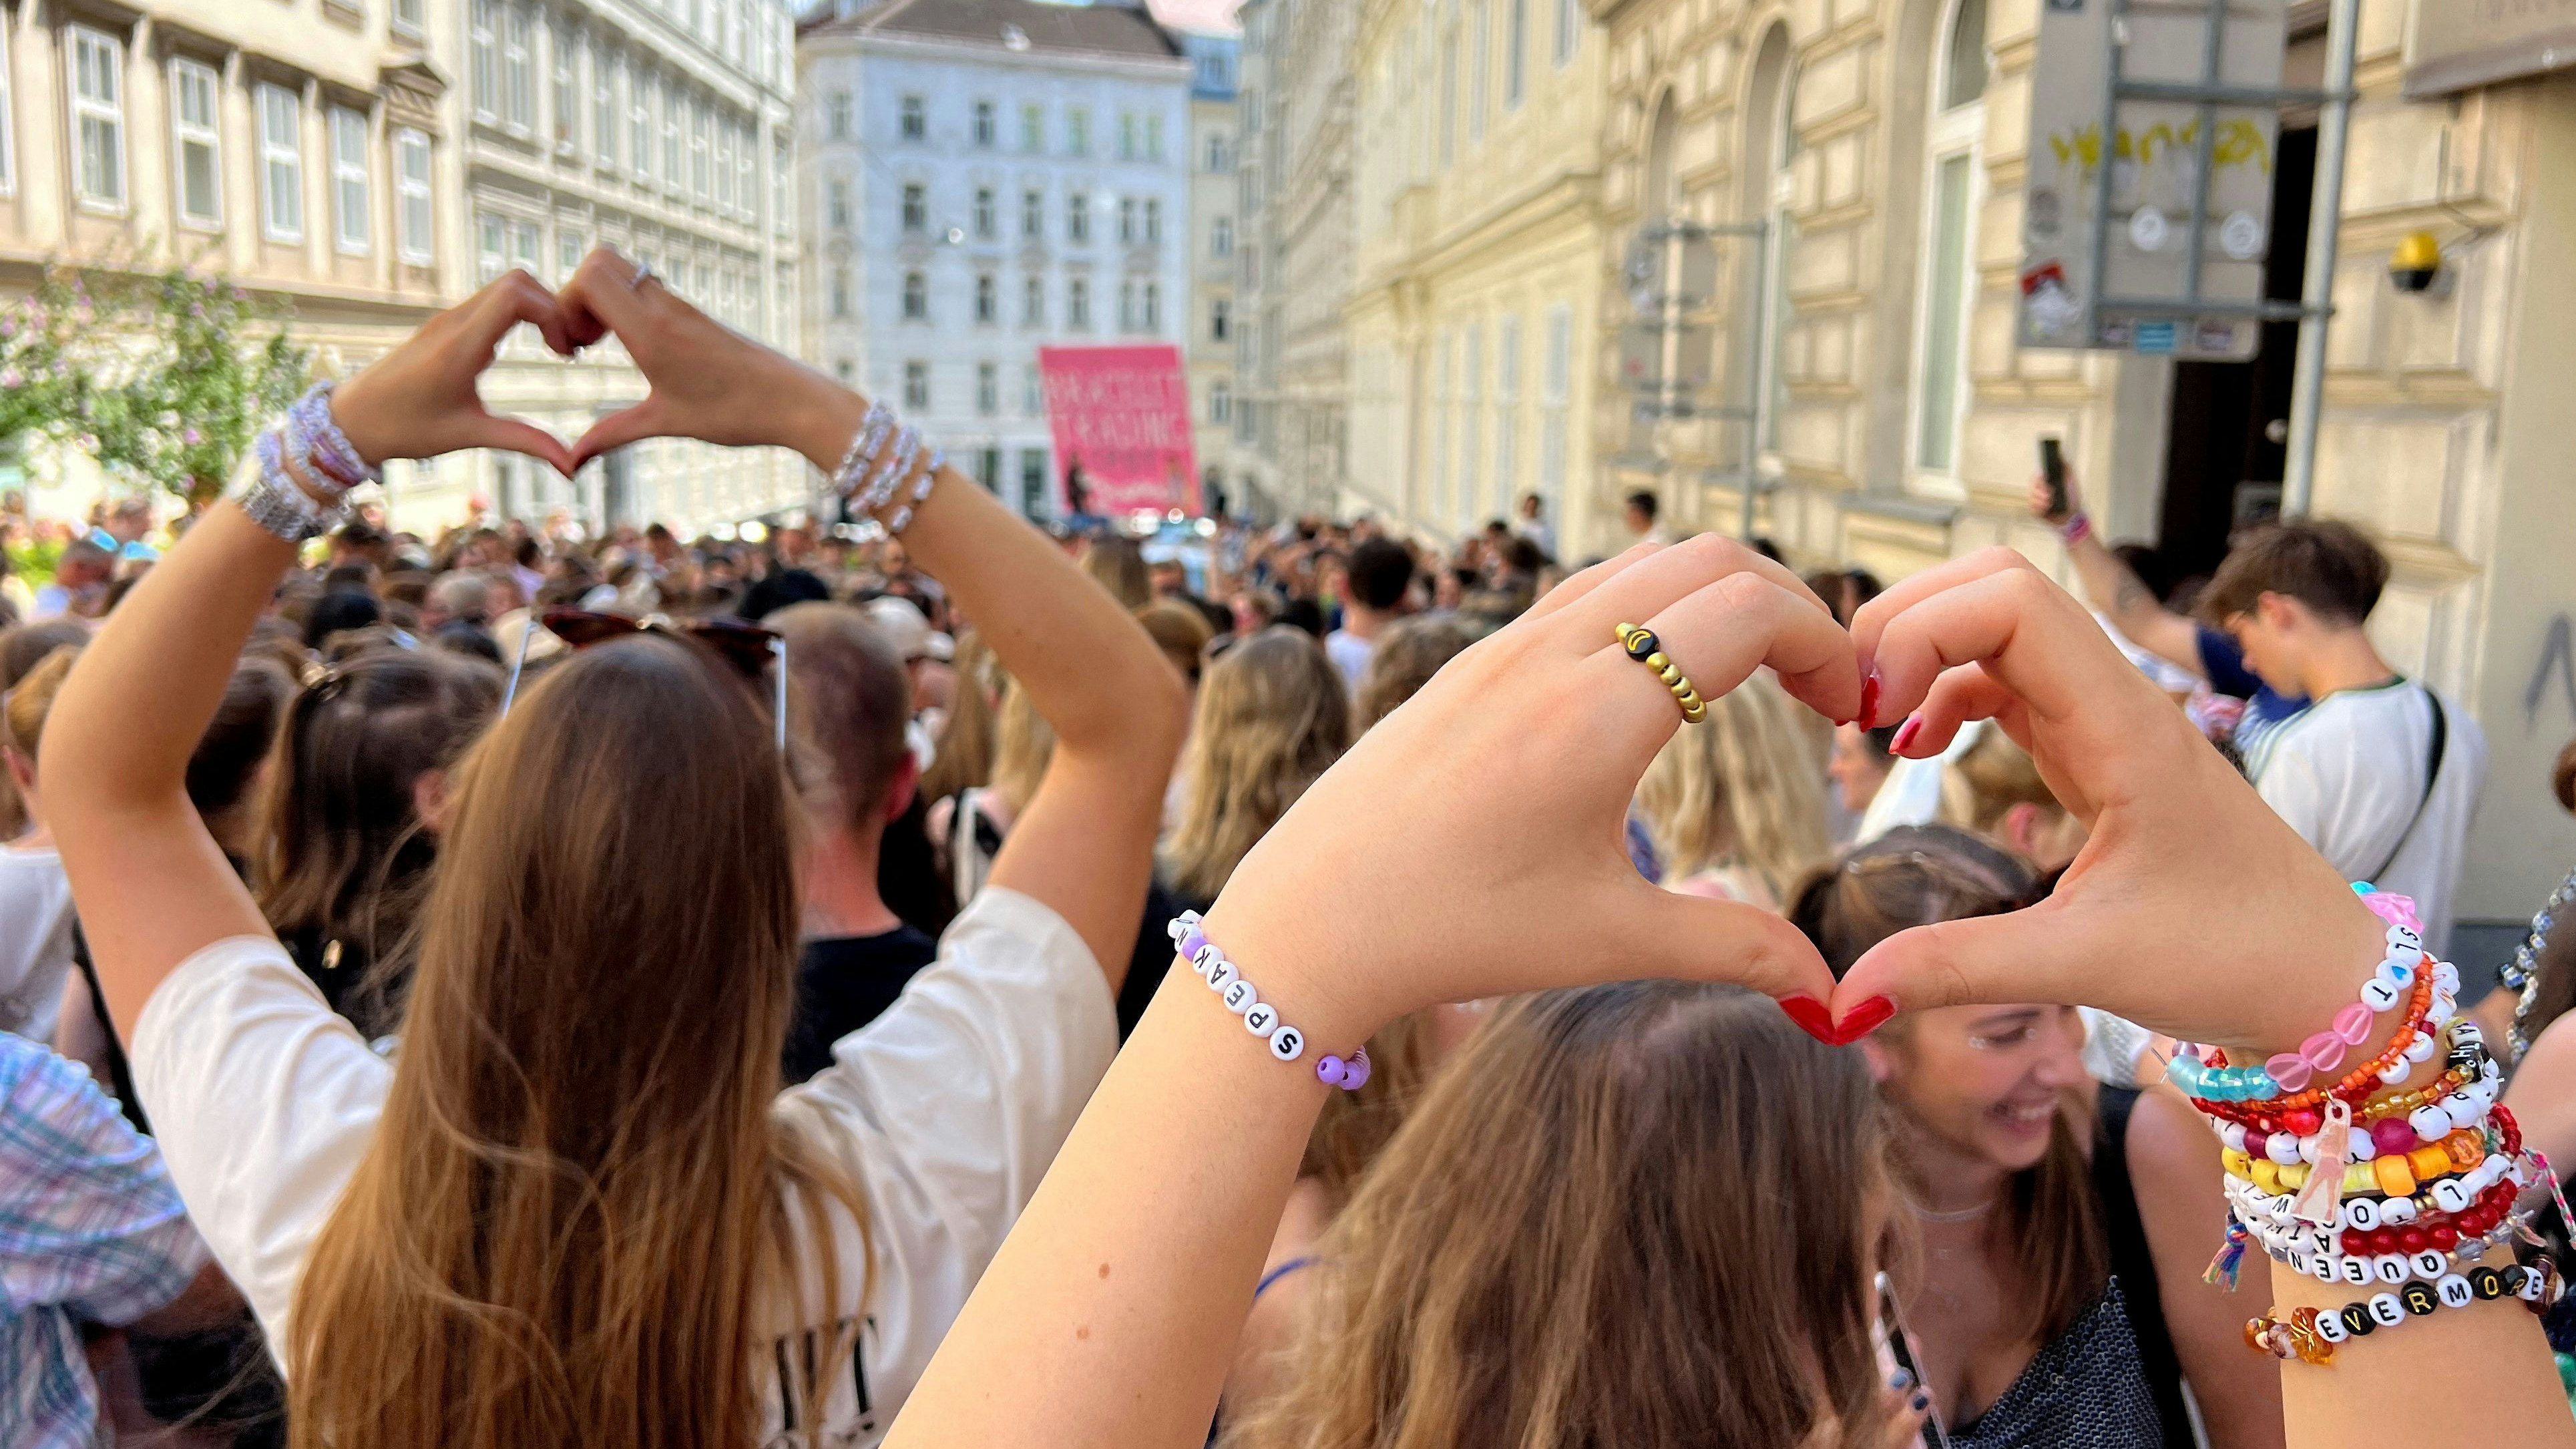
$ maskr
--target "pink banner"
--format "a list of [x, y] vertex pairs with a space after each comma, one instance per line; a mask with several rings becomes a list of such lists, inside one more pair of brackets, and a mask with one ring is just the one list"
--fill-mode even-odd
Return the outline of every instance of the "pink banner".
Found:
[[[1068, 514], [1114, 515], [1142, 509], [1202, 511], [1192, 434], [1190, 400], [1179, 348], [1163, 344], [1113, 347], [1044, 347], [1039, 352], [1055, 454], [1054, 494]], [[1067, 475], [1079, 468], [1081, 497], [1070, 496]]]

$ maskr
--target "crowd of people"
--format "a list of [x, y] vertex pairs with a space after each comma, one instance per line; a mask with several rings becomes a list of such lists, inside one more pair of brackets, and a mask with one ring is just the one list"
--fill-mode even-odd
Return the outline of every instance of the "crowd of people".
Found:
[[[164, 529], [142, 508], [104, 514], [43, 589], [0, 590], [0, 758], [0, 1357], [0, 1445], [1203, 1445], [1229, 1449], [2028, 1446], [2249, 1449], [2366, 1441], [2470, 1407], [2482, 1443], [2576, 1444], [2566, 1230], [2549, 1160], [2576, 1157], [2576, 875], [2473, 1013], [2493, 961], [2440, 966], [2486, 760], [2476, 722], [2381, 659], [2365, 633], [2388, 563], [2350, 526], [2298, 519], [2247, 532], [2212, 578], [2158, 595], [2094, 534], [2073, 488], [2033, 496], [2065, 538], [2084, 602], [2000, 552], [1885, 583], [1854, 567], [1796, 576], [1765, 548], [1667, 535], [1652, 494], [1628, 500], [1629, 551], [1569, 572], [1538, 499], [1448, 549], [1329, 519], [1143, 537], [1042, 532], [936, 462], [882, 408], [719, 326], [604, 249], [558, 293], [513, 273], [285, 419], [238, 497]], [[347, 504], [377, 461], [509, 446], [562, 468], [655, 434], [795, 448], [845, 491], [847, 521], [710, 535], [506, 524], [418, 538]], [[571, 444], [482, 411], [473, 380], [522, 324], [566, 356], [614, 331], [654, 391]], [[2576, 745], [2547, 786], [2576, 813]]]

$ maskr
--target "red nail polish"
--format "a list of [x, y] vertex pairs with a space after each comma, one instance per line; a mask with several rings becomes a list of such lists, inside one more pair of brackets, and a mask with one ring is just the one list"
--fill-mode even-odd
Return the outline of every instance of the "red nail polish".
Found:
[[1923, 719], [1918, 715], [1910, 716], [1899, 729], [1891, 741], [1890, 747], [1891, 753], [1901, 756], [1909, 745], [1920, 731]]
[[1777, 999], [1780, 1009], [1800, 1028], [1819, 1041], [1829, 1045], [1838, 1044], [1833, 1019], [1824, 1004], [1813, 996], [1801, 993]]
[[1874, 670], [1864, 681], [1856, 723], [1863, 729], [1875, 728], [1875, 714], [1881, 691], [1881, 683]]
[[1868, 1035], [1895, 1014], [1895, 1003], [1886, 995], [1875, 995], [1865, 1000], [1848, 1015], [1840, 1019], [1834, 1026], [1833, 1044], [1848, 1044]]

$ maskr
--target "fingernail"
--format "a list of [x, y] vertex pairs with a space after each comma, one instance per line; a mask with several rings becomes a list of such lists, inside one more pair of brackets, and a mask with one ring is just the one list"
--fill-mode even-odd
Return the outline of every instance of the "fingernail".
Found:
[[1917, 1412], [1928, 1411], [1931, 1402], [1927, 1393], [1917, 1393], [1911, 1401], [1911, 1407]]
[[1889, 1387], [1893, 1390], [1902, 1391], [1913, 1386], [1913, 1376], [1906, 1368], [1900, 1367], [1889, 1378]]
[[1890, 752], [1901, 757], [1907, 748], [1920, 731], [1922, 724], [1922, 717], [1918, 714], [1909, 717], [1896, 733], [1890, 744]]
[[1835, 1027], [1831, 1014], [1823, 1003], [1811, 995], [1802, 993], [1778, 998], [1778, 1006], [1797, 1026], [1819, 1041], [1831, 1045], [1836, 1044]]
[[1875, 728], [1875, 716], [1881, 690], [1881, 682], [1874, 668], [1864, 680], [1856, 722], [1863, 729]]
[[1865, 1000], [1849, 1014], [1834, 1024], [1833, 1042], [1837, 1045], [1848, 1044], [1868, 1035], [1895, 1014], [1895, 1003], [1886, 995], [1875, 995]]

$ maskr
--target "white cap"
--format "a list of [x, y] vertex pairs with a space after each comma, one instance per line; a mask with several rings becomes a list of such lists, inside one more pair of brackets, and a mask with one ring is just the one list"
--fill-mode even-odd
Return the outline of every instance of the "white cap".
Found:
[[884, 596], [871, 601], [865, 607], [872, 623], [907, 662], [924, 657], [944, 662], [954, 658], [954, 641], [948, 634], [931, 629], [925, 615], [914, 602], [898, 596]]

